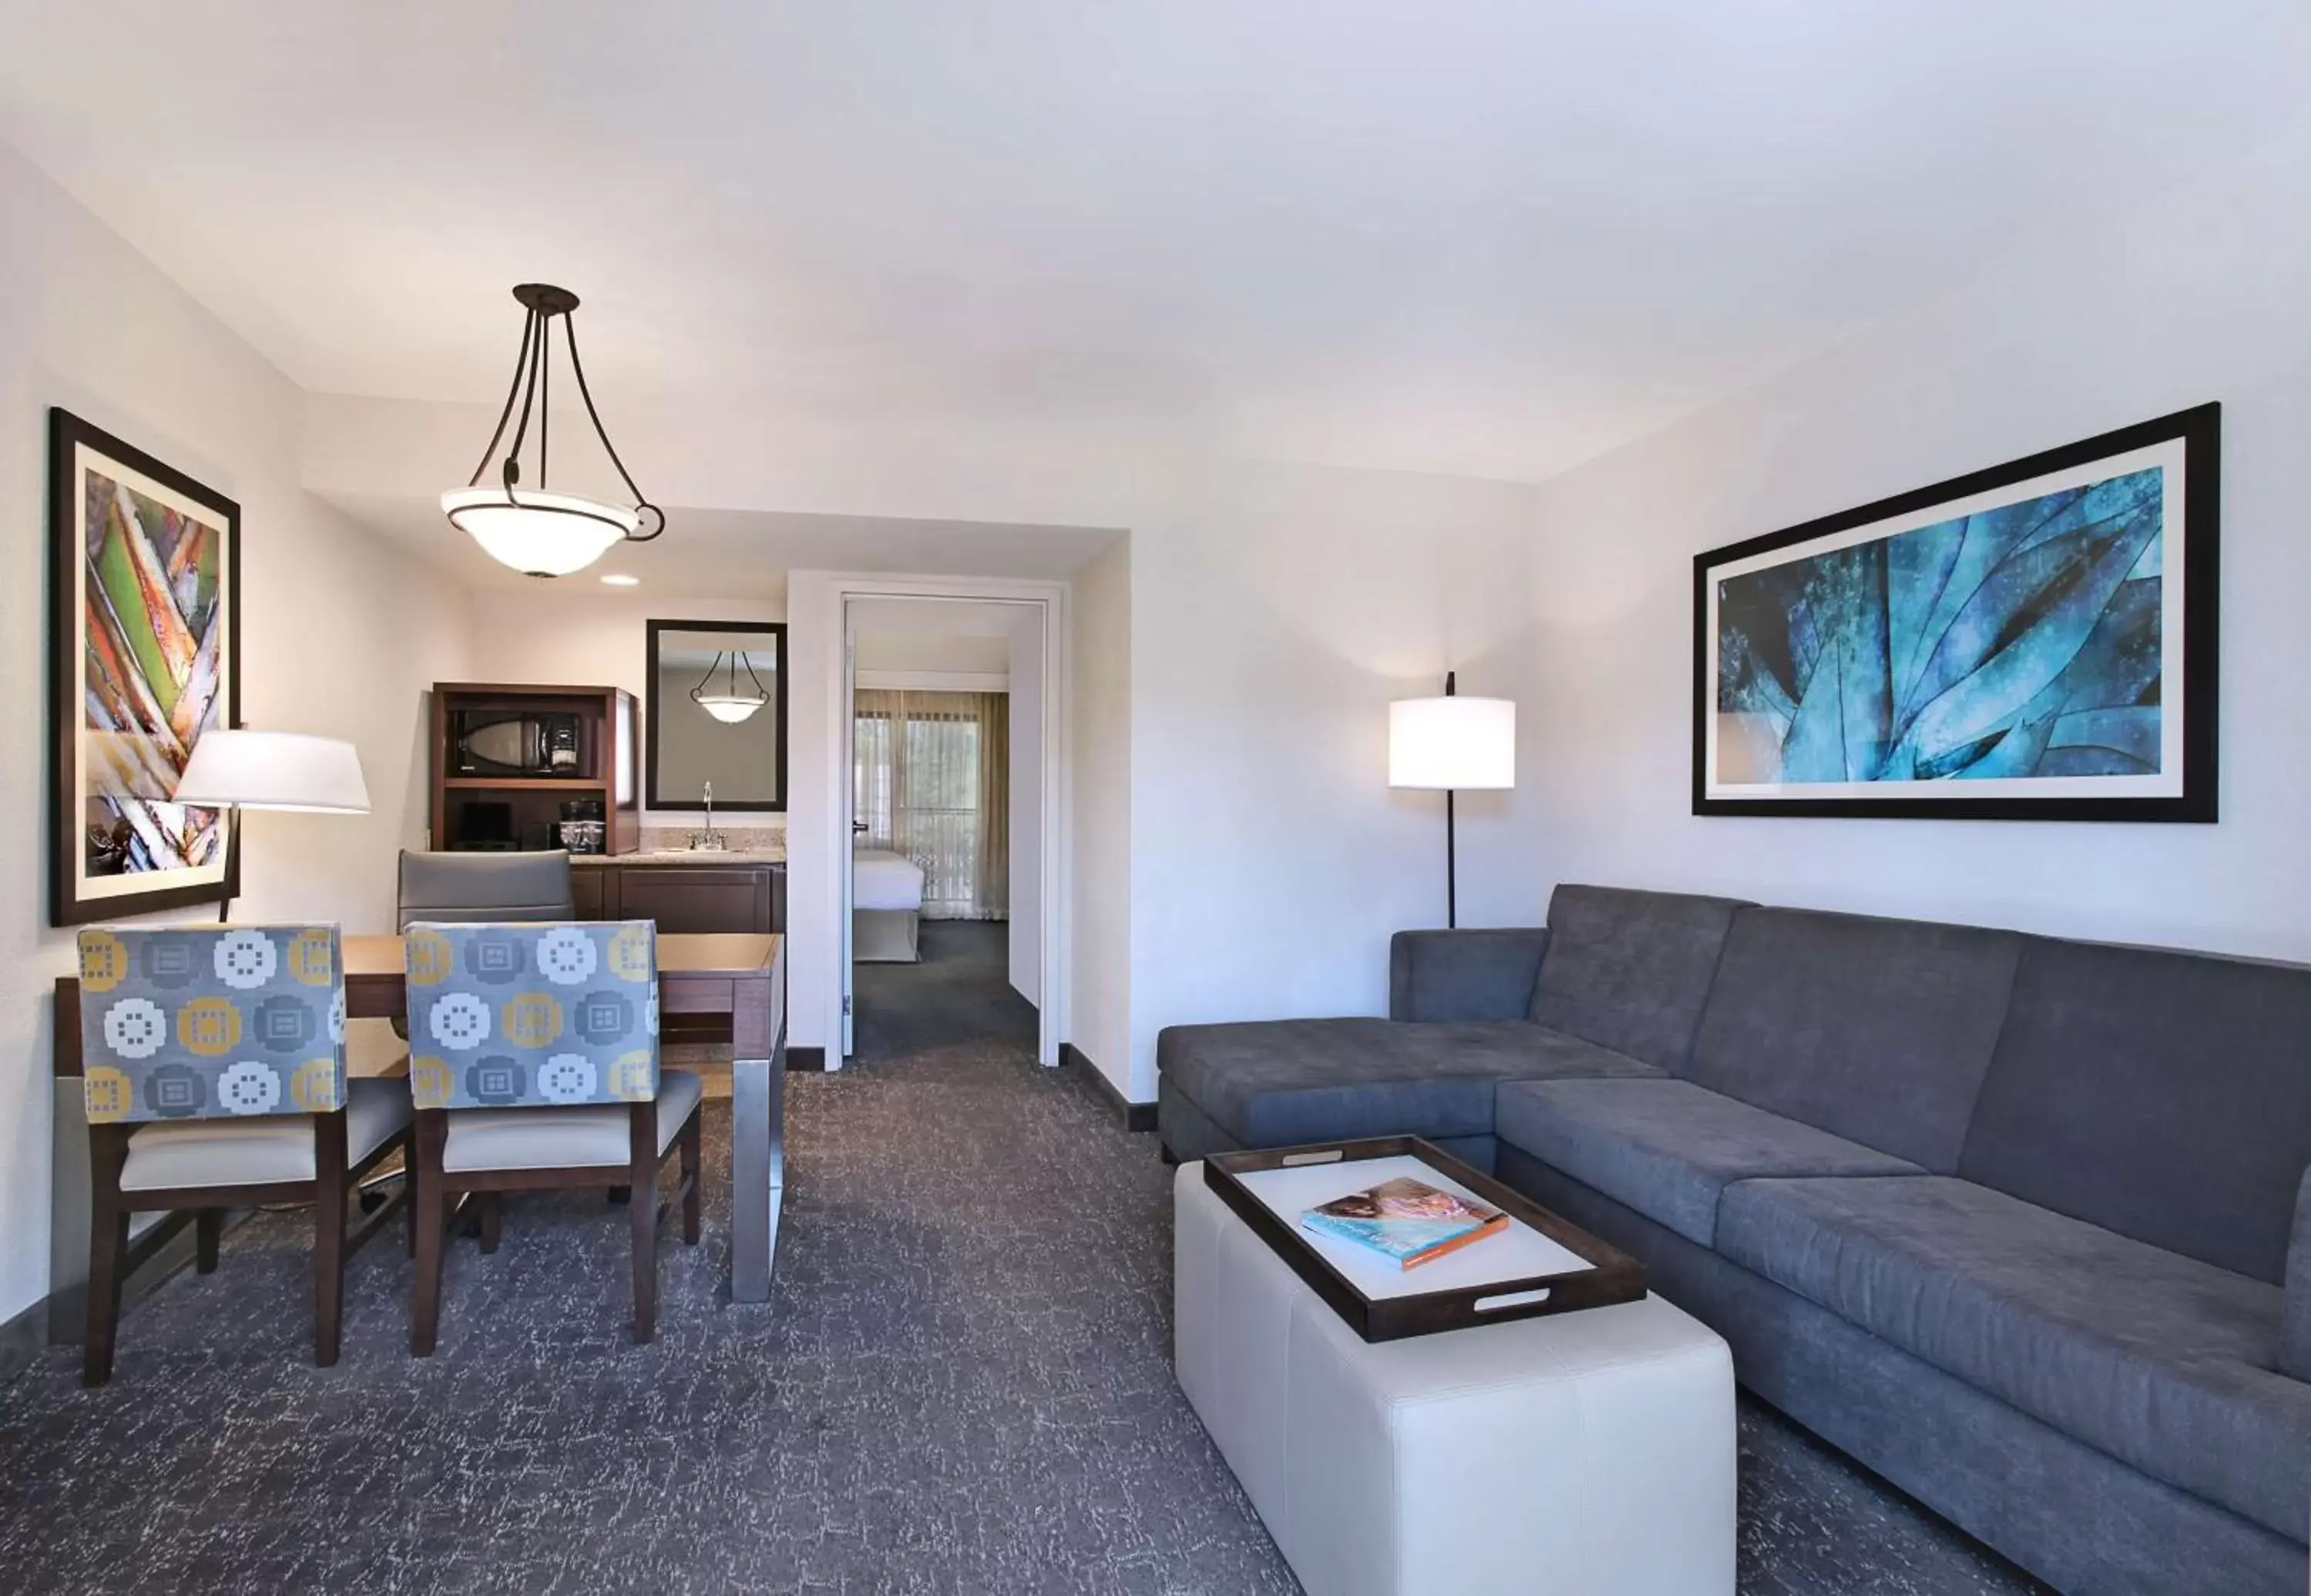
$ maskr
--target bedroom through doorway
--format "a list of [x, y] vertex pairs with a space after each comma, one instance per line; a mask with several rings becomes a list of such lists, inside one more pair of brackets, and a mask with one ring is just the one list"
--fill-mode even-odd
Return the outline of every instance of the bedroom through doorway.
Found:
[[852, 844], [849, 860], [850, 1054], [859, 1059], [984, 1042], [1036, 1043], [1042, 964], [1044, 616], [1040, 604], [911, 597], [851, 600], [845, 617]]

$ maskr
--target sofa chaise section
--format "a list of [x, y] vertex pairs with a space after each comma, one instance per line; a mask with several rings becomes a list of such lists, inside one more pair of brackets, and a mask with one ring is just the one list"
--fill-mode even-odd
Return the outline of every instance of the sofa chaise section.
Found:
[[1184, 1160], [1222, 1151], [1390, 1134], [1421, 1134], [1485, 1168], [1491, 1167], [1496, 1087], [1502, 1081], [1662, 1077], [1687, 1058], [1735, 904], [1728, 900], [1565, 885], [1551, 899], [1552, 929], [1400, 933], [1391, 943], [1390, 1016], [1168, 1026], [1158, 1038], [1158, 1128], [1167, 1154]]

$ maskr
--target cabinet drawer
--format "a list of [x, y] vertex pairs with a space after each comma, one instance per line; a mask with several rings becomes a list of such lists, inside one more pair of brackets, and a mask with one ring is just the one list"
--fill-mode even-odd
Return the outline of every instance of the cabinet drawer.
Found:
[[665, 934], [763, 933], [772, 929], [772, 871], [766, 867], [634, 867], [617, 869], [617, 919], [652, 920]]
[[612, 868], [597, 867], [574, 867], [571, 872], [575, 919], [582, 920], [599, 920], [615, 918], [615, 895], [605, 892], [615, 872]]

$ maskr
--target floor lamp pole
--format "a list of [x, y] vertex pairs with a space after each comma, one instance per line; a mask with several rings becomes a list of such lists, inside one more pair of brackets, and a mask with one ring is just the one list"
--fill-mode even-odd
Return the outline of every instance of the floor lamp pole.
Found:
[[1447, 876], [1448, 929], [1457, 929], [1454, 793], [1448, 788], [1445, 794], [1447, 818]]
[[[1445, 793], [1447, 818], [1447, 879], [1448, 929], [1457, 929], [1457, 884], [1454, 798], [1453, 790], [1448, 787]], [[1449, 698], [1456, 696], [1456, 673], [1448, 671], [1443, 695]]]

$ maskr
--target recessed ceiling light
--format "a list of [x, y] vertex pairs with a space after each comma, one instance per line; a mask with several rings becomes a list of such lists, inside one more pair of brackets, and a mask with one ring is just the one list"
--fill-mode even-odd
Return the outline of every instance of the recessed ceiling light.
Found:
[[615, 587], [631, 587], [639, 586], [641, 579], [632, 575], [622, 573], [605, 573], [599, 579], [602, 583]]

